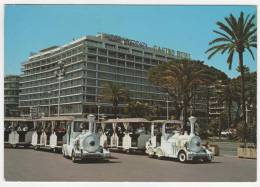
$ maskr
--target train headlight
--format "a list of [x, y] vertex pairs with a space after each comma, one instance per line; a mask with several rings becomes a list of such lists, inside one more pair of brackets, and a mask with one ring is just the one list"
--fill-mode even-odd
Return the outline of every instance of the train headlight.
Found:
[[201, 141], [199, 137], [197, 136], [195, 136], [191, 138], [189, 143], [189, 147], [192, 152], [199, 152], [201, 149]]
[[82, 141], [82, 145], [84, 149], [85, 150], [91, 153], [96, 152], [98, 150], [99, 146], [99, 140], [96, 136], [92, 135], [91, 135], [84, 137], [84, 139]]

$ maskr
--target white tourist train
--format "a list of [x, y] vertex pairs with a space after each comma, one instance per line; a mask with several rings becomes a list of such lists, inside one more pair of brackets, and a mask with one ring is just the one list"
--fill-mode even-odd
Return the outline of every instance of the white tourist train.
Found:
[[72, 122], [68, 124], [65, 136], [65, 141], [62, 147], [62, 153], [64, 157], [68, 157], [72, 159], [73, 162], [76, 162], [80, 160], [91, 158], [97, 158], [105, 160], [109, 160], [110, 154], [109, 150], [101, 146], [99, 140], [98, 134], [96, 132], [96, 127], [95, 116], [93, 115], [88, 115], [88, 119], [82, 118], [75, 118]]
[[33, 123], [32, 119], [25, 118], [21, 117], [6, 117], [4, 123], [4, 141], [5, 145], [10, 145], [14, 148], [15, 148], [19, 146], [27, 147], [31, 145], [32, 136], [33, 130]]
[[108, 147], [112, 149], [118, 149], [123, 150], [127, 152], [136, 151], [145, 151], [145, 148], [146, 142], [150, 137], [151, 122], [143, 118], [120, 118], [122, 119], [116, 118], [118, 119], [110, 119], [101, 123], [103, 133], [100, 137], [100, 144]]
[[32, 137], [32, 141], [31, 143], [35, 150], [36, 149], [42, 148], [45, 149], [49, 149], [55, 152], [61, 150], [62, 148], [64, 136], [66, 133], [66, 127], [74, 118], [70, 116], [61, 116], [59, 117], [44, 117], [36, 119], [34, 119], [34, 131]]
[[177, 120], [161, 121], [155, 121], [152, 123], [151, 134], [151, 138], [147, 141], [146, 146], [146, 153], [151, 157], [155, 156], [159, 159], [164, 157], [177, 158], [180, 162], [184, 162], [192, 160], [202, 160], [205, 162], [209, 162], [213, 160], [213, 153], [208, 150], [201, 145], [201, 140], [199, 136], [195, 135], [194, 130], [195, 123], [197, 119], [192, 116], [189, 118], [190, 124], [190, 134], [187, 133], [181, 134], [182, 122]]

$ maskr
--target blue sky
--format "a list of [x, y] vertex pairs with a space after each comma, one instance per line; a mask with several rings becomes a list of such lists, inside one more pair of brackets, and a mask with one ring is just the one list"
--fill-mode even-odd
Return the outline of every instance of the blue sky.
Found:
[[[223, 21], [225, 16], [227, 16], [231, 13], [237, 16], [242, 11], [248, 14], [252, 14], [256, 13], [256, 6], [154, 6], [137, 6], [93, 5], [5, 5], [4, 30], [5, 34], [4, 45], [5, 75], [12, 74], [20, 74], [21, 62], [25, 61], [31, 52], [36, 52], [43, 48], [53, 45], [62, 45], [72, 41], [73, 38], [78, 38], [87, 35], [94, 35], [100, 32], [104, 32], [118, 35], [132, 39], [146, 42], [149, 46], [157, 45], [191, 53], [192, 59], [201, 60], [207, 64], [223, 71], [230, 77], [235, 77], [240, 74], [236, 71], [237, 63], [237, 58], [235, 58], [232, 70], [228, 70], [226, 62], [227, 55], [219, 55], [215, 56], [210, 60], [207, 59], [206, 51], [210, 40], [214, 39], [216, 35], [212, 31], [217, 28], [216, 21]], [[251, 71], [256, 71], [256, 62], [247, 54], [245, 54], [244, 61]], [[256, 56], [256, 50], [254, 52]]]

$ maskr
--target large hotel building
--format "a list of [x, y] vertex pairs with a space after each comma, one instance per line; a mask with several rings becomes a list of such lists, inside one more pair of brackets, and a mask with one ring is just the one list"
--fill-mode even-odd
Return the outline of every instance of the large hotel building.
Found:
[[[69, 115], [80, 116], [89, 113], [97, 114], [99, 108], [101, 113], [108, 117], [112, 114], [110, 102], [99, 101], [100, 90], [106, 81], [112, 81], [128, 88], [131, 99], [143, 101], [159, 107], [166, 107], [166, 94], [159, 91], [158, 87], [151, 84], [148, 80], [148, 71], [150, 68], [173, 59], [190, 58], [190, 54], [165, 48], [156, 47], [148, 47], [145, 43], [124, 38], [119, 36], [102, 33], [95, 36], [86, 36], [62, 46], [55, 46], [44, 49], [35, 54], [31, 54], [28, 60], [22, 64], [22, 73], [20, 81], [20, 98], [19, 105], [22, 115], [29, 115], [31, 109], [36, 108], [41, 113], [48, 115]], [[119, 106], [119, 113], [123, 115], [123, 109], [124, 103]], [[60, 106], [60, 112], [57, 111]], [[166, 109], [164, 113], [166, 117]]]

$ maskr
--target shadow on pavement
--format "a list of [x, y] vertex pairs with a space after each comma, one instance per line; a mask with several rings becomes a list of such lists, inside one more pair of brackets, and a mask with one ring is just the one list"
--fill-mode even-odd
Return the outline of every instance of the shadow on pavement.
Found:
[[[187, 161], [183, 163], [179, 162], [179, 160], [175, 158], [170, 158], [167, 157], [159, 159], [162, 161], [177, 162], [175, 163], [186, 164], [213, 164], [222, 163], [222, 162], [216, 161], [212, 160], [214, 161], [208, 162], [204, 162], [200, 160], [188, 161]], [[156, 159], [154, 156], [153, 158], [149, 158], [152, 159]]]
[[82, 161], [75, 162], [78, 164], [111, 164], [122, 163], [119, 161], [113, 161], [107, 160], [109, 161], [105, 160], [100, 160], [102, 161], [98, 160], [86, 160]]

